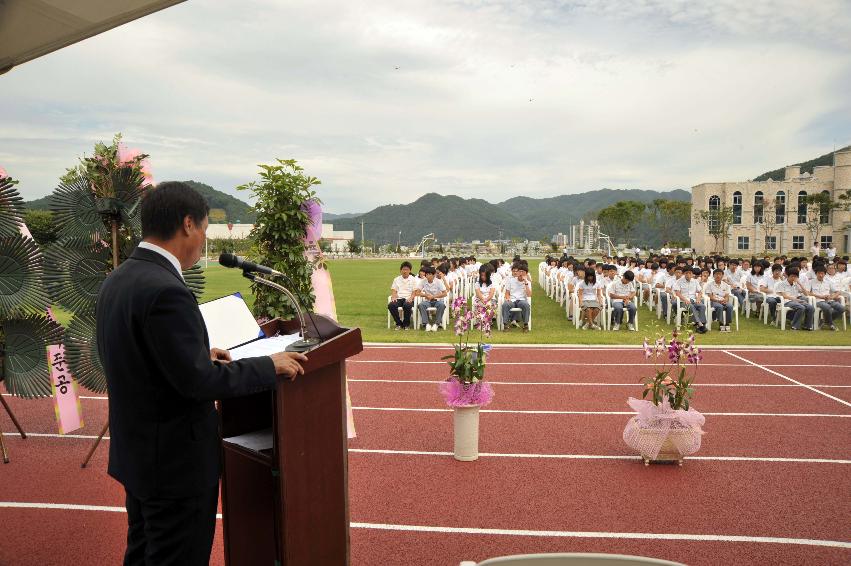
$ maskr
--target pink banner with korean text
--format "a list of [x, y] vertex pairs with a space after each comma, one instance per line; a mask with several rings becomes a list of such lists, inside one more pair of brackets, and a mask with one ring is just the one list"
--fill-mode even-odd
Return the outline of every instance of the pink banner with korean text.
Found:
[[48, 345], [47, 350], [47, 359], [50, 372], [55, 414], [59, 427], [59, 433], [64, 435], [77, 430], [84, 426], [81, 406], [76, 382], [70, 372], [65, 359], [64, 346], [60, 345]]

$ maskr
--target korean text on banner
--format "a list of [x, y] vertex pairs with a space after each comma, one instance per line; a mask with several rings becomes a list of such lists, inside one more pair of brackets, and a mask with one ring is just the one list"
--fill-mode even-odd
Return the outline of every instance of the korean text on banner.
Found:
[[48, 345], [47, 350], [48, 366], [50, 370], [51, 384], [54, 402], [54, 407], [60, 434], [67, 434], [79, 429], [84, 426], [80, 401], [77, 389], [77, 384], [67, 367], [63, 345]]

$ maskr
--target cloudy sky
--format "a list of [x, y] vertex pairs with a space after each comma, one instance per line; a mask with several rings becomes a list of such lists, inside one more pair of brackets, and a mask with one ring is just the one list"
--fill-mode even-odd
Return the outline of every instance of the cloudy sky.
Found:
[[594, 1], [354, 1], [192, 0], [21, 66], [0, 77], [0, 164], [22, 183], [18, 186], [27, 199], [51, 193], [60, 174], [95, 143], [121, 131], [128, 145], [150, 153], [155, 180], [195, 179], [236, 195], [235, 187], [256, 177], [256, 165], [278, 158], [296, 158], [310, 174], [323, 180], [319, 192], [329, 212], [362, 212], [384, 203], [409, 203], [428, 191], [501, 201], [516, 195], [551, 196], [603, 188], [683, 189], [704, 181], [745, 180], [764, 171], [819, 155], [851, 142], [851, 15], [847, 0]]

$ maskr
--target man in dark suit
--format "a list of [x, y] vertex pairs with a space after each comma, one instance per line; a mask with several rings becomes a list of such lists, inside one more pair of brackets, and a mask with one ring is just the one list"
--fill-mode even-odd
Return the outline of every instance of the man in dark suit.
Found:
[[109, 386], [110, 444], [108, 473], [125, 486], [128, 529], [125, 565], [208, 565], [214, 535], [220, 471], [220, 441], [214, 400], [250, 394], [274, 388], [278, 374], [293, 379], [304, 370], [299, 363], [307, 360], [302, 354], [289, 353], [232, 361], [228, 352], [210, 348], [205, 326], [195, 298], [185, 284], [180, 272], [198, 262], [205, 239], [209, 208], [202, 196], [184, 183], [168, 182], [149, 190], [140, 204], [143, 240], [131, 257], [107, 277], [100, 290], [97, 306], [97, 344]]

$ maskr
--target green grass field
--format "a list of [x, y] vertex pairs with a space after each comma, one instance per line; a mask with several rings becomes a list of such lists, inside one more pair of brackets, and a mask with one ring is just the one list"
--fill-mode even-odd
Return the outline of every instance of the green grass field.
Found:
[[[387, 329], [387, 314], [386, 303], [392, 280], [398, 273], [399, 260], [339, 260], [329, 262], [340, 323], [345, 326], [361, 328], [364, 340], [371, 342], [450, 342], [455, 338], [451, 330], [433, 333], [413, 330], [402, 332]], [[670, 333], [673, 328], [642, 306], [638, 311], [639, 332], [584, 331], [575, 329], [567, 320], [563, 309], [555, 302], [549, 299], [538, 285], [533, 284], [533, 330], [525, 335], [516, 329], [508, 332], [495, 332], [491, 343], [555, 344], [640, 344], [644, 336], [652, 337], [657, 333]], [[851, 343], [851, 331], [784, 332], [773, 326], [766, 326], [756, 319], [740, 317], [739, 332], [723, 333], [714, 331], [699, 337], [699, 343], [710, 345], [814, 345], [847, 346]], [[241, 276], [241, 271], [211, 265], [208, 271], [204, 300], [217, 298], [239, 290], [250, 304], [252, 300], [248, 281]]]

